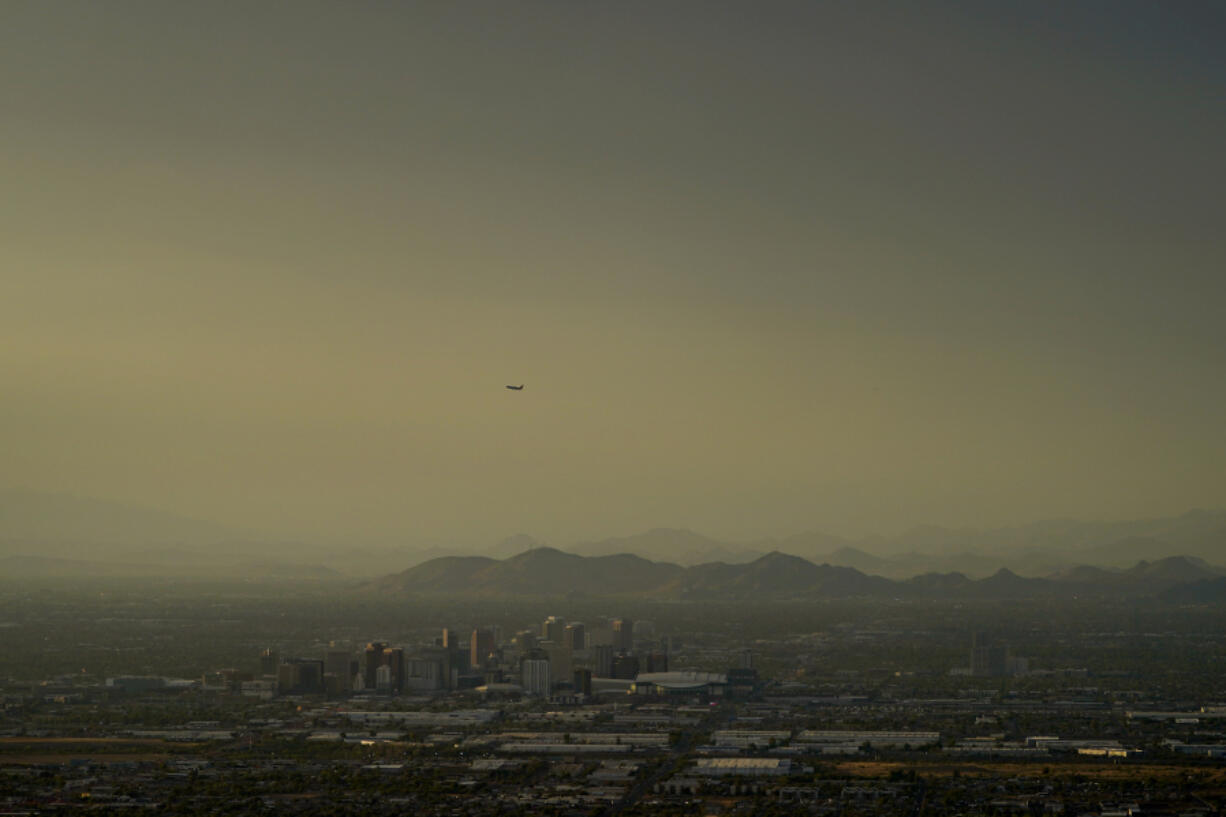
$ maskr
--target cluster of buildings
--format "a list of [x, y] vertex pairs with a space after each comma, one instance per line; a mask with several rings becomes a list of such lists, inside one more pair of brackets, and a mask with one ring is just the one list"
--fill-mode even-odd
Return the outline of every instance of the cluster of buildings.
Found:
[[555, 615], [545, 618], [538, 627], [520, 630], [507, 637], [499, 626], [478, 627], [464, 634], [448, 627], [430, 644], [405, 647], [374, 640], [358, 651], [332, 643], [320, 658], [283, 656], [268, 648], [259, 657], [258, 672], [227, 669], [205, 676], [204, 686], [265, 698], [281, 695], [325, 695], [329, 696], [427, 694], [464, 690], [507, 696], [527, 695], [552, 700], [577, 702], [608, 694], [724, 696], [732, 691], [751, 691], [758, 680], [748, 653], [729, 673], [670, 672], [670, 639], [655, 640], [650, 623], [621, 618], [600, 622], [593, 627]]

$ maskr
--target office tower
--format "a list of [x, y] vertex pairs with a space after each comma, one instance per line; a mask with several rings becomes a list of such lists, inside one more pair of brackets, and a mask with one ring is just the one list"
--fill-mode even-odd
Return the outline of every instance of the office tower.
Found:
[[516, 633], [512, 640], [513, 645], [519, 653], [525, 654], [535, 648], [539, 640], [535, 631], [531, 630], [523, 630]]
[[573, 655], [571, 650], [562, 643], [546, 642], [540, 645], [540, 649], [545, 651], [551, 663], [551, 669], [552, 677], [560, 681], [570, 679], [573, 669]]
[[275, 650], [269, 648], [262, 651], [259, 658], [260, 674], [263, 676], [276, 676], [278, 673], [278, 667], [280, 663], [279, 656]]
[[665, 653], [658, 651], [654, 651], [648, 654], [646, 664], [646, 670], [649, 673], [662, 672], [668, 672], [668, 658]]
[[405, 665], [406, 675], [404, 685], [404, 689], [420, 692], [428, 692], [447, 688], [449, 668], [445, 657], [430, 657], [427, 653], [423, 655], [406, 659]]
[[277, 668], [277, 692], [283, 694], [318, 694], [324, 692], [324, 661], [315, 659], [285, 659]]
[[542, 640], [552, 641], [556, 643], [562, 643], [564, 631], [566, 624], [565, 618], [554, 616], [549, 616], [543, 623], [541, 629], [541, 636]]
[[739, 662], [739, 668], [744, 669], [750, 669], [754, 668], [753, 657], [752, 651], [746, 648], [741, 651]]
[[634, 644], [634, 637], [633, 633], [634, 625], [632, 620], [628, 619], [617, 619], [612, 622], [613, 636], [613, 645], [616, 650], [626, 652], [632, 652]]
[[552, 688], [551, 668], [549, 659], [542, 654], [533, 653], [531, 657], [527, 658], [522, 662], [521, 669], [522, 685], [526, 693], [546, 697], [550, 695]]
[[615, 655], [615, 651], [613, 647], [608, 645], [596, 645], [591, 650], [591, 657], [592, 673], [594, 677], [608, 678], [612, 677], [612, 668]]
[[441, 647], [454, 649], [458, 647], [456, 640], [456, 635], [455, 631], [448, 628], [443, 628], [441, 638]]
[[362, 671], [363, 687], [372, 690], [376, 688], [376, 673], [378, 668], [383, 662], [383, 654], [388, 644], [381, 642], [369, 642], [364, 650]]
[[404, 656], [403, 649], [398, 647], [388, 647], [384, 649], [381, 665], [389, 668], [389, 691], [397, 694], [403, 690], [404, 678]]
[[585, 629], [583, 623], [579, 622], [575, 622], [566, 625], [564, 629], [562, 643], [573, 651], [578, 651], [586, 648]]
[[470, 658], [469, 663], [470, 667], [479, 669], [484, 667], [487, 659], [496, 647], [492, 630], [478, 628], [473, 631], [470, 641]]
[[348, 650], [330, 649], [325, 653], [324, 664], [324, 670], [326, 675], [334, 676], [337, 690], [341, 694], [350, 692], [353, 684], [353, 674], [351, 670], [352, 656]]
[[639, 661], [637, 656], [624, 653], [620, 653], [613, 659], [612, 674], [612, 678], [621, 679], [632, 680], [636, 678], [639, 672]]
[[290, 694], [296, 688], [298, 681], [298, 676], [297, 669], [292, 663], [288, 662], [278, 665], [276, 673], [276, 690], [278, 694]]
[[573, 671], [573, 684], [576, 692], [588, 696], [592, 695], [592, 679], [593, 675], [591, 669], [581, 668]]

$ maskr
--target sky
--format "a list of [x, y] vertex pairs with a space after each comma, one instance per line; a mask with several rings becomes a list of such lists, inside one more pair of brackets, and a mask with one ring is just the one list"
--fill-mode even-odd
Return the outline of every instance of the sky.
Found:
[[1214, 3], [729, 3], [55, 2], [0, 5], [0, 488], [60, 492], [148, 506], [282, 538], [487, 543], [521, 531], [558, 544], [670, 525], [737, 540], [816, 529], [854, 536], [923, 524], [993, 526], [1061, 516], [1116, 520], [1226, 505], [1226, 207], [1225, 9]]

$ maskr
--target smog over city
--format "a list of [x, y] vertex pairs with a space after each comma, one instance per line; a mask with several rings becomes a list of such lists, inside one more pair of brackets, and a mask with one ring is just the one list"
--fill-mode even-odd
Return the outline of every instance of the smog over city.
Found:
[[1213, 3], [797, 2], [218, 3], [52, 0], [0, 8], [0, 813], [327, 814], [1221, 815], [1226, 807], [1226, 117], [1226, 7]]

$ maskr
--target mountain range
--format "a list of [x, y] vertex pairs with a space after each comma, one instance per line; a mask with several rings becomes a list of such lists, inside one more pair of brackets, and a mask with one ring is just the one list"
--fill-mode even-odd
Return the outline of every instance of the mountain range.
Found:
[[1226, 579], [1226, 569], [1214, 567], [1194, 557], [1174, 556], [1152, 562], [1142, 561], [1127, 570], [1111, 571], [1086, 565], [1043, 577], [1023, 577], [1005, 568], [977, 581], [959, 573], [928, 573], [900, 581], [866, 574], [855, 568], [815, 563], [800, 557], [775, 551], [743, 564], [712, 562], [686, 567], [669, 562], [655, 562], [633, 554], [583, 556], [541, 546], [502, 560], [485, 557], [440, 557], [370, 583], [382, 592], [402, 594], [469, 594], [485, 596], [621, 596], [681, 600], [828, 599], [851, 598], [908, 599], [933, 598], [998, 599], [1100, 597], [1132, 598], [1153, 597]]
[[[276, 566], [269, 574], [363, 579], [386, 574], [439, 557], [477, 554], [495, 561], [547, 545], [531, 535], [519, 533], [490, 546], [473, 548], [412, 538], [315, 542], [290, 541], [162, 511], [103, 500], [23, 490], [0, 493], [0, 574], [8, 577], [199, 576], [249, 578], [257, 561]], [[745, 565], [772, 553], [793, 555], [815, 564], [851, 568], [863, 574], [901, 581], [925, 574], [960, 574], [971, 580], [988, 578], [1003, 567], [1022, 577], [1045, 577], [1090, 565], [1115, 574], [1143, 560], [1160, 560], [1178, 553], [1216, 563], [1226, 552], [1226, 511], [1194, 510], [1177, 516], [1114, 522], [1061, 519], [983, 530], [921, 526], [892, 536], [844, 537], [815, 531], [745, 542], [718, 539], [684, 528], [657, 528], [627, 536], [577, 542], [560, 549], [583, 557], [630, 554], [688, 569], [711, 564]]]

